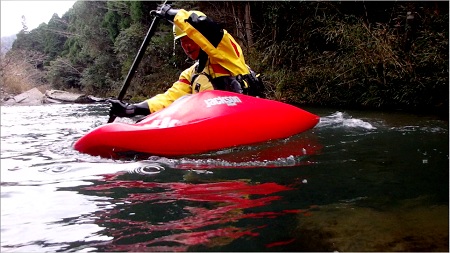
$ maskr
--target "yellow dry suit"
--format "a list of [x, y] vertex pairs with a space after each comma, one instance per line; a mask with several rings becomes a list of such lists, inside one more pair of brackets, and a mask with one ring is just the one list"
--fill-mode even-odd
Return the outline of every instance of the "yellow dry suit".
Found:
[[[251, 95], [249, 89], [252, 77], [258, 81], [254, 72], [245, 64], [245, 62], [241, 47], [227, 31], [223, 29], [216, 23], [198, 11], [188, 11], [180, 9], [174, 18], [174, 24], [179, 28], [202, 49], [199, 56], [199, 60], [192, 66], [181, 73], [178, 80], [165, 93], [159, 94], [147, 100], [148, 105], [151, 113], [158, 111], [166, 107], [179, 98], [185, 95], [192, 94], [206, 90], [218, 89], [223, 90], [228, 90]], [[254, 90], [263, 87], [261, 82], [259, 87], [252, 88]]]

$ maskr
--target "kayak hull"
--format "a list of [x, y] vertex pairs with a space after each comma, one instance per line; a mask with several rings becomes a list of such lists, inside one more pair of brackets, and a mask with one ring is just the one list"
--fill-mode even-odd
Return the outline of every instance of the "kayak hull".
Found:
[[121, 123], [112, 123], [100, 126], [94, 129], [75, 142], [74, 149], [87, 154], [109, 158], [115, 158], [119, 153], [131, 151], [156, 155], [177, 156], [197, 154], [232, 147], [251, 144], [288, 137], [305, 131], [314, 127], [320, 121], [318, 116], [291, 105], [275, 101], [224, 91], [213, 90], [186, 96], [178, 100], [168, 107], [156, 113], [151, 114], [138, 123], [133, 124]]

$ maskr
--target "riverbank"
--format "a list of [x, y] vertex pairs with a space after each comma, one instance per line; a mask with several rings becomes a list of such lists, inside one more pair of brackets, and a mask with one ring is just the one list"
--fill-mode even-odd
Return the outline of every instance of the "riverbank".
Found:
[[[448, 2], [430, 1], [405, 2], [401, 1], [369, 2], [323, 1], [253, 1], [243, 4], [231, 1], [217, 2], [199, 1], [196, 6], [230, 33], [241, 47], [246, 63], [261, 76], [268, 89], [268, 98], [294, 104], [344, 108], [402, 110], [448, 115], [449, 95], [449, 77]], [[155, 2], [139, 2], [124, 6], [116, 6], [120, 2], [104, 2], [78, 1], [72, 11], [73, 18], [68, 22], [56, 18], [49, 25], [66, 24], [60, 27], [50, 27], [42, 26], [27, 33], [18, 34], [15, 44], [1, 64], [2, 78], [9, 76], [9, 80], [0, 80], [6, 85], [12, 85], [20, 78], [29, 77], [26, 81], [36, 87], [44, 83], [50, 83], [53, 89], [68, 90], [73, 89], [85, 93], [108, 97], [119, 93], [140, 45], [149, 27], [150, 11], [156, 8]], [[137, 69], [127, 93], [133, 101], [151, 97], [168, 89], [178, 78], [181, 71], [194, 63], [186, 60], [186, 56], [181, 47], [173, 44], [172, 23], [160, 22], [152, 41]], [[122, 9], [126, 13], [142, 13], [130, 20], [130, 15], [121, 16], [113, 10]], [[193, 8], [189, 2], [179, 2], [177, 8]], [[224, 15], [216, 10], [233, 8], [237, 11]], [[250, 20], [249, 26], [237, 25], [235, 20]], [[68, 32], [83, 35], [79, 37], [60, 36]], [[124, 24], [120, 31], [116, 30], [118, 24]], [[60, 33], [47, 33], [56, 29]], [[3, 63], [11, 63], [3, 69]]]
[[52, 103], [83, 103], [81, 104], [90, 103], [103, 102], [106, 100], [103, 98], [98, 98], [90, 95], [74, 93], [65, 91], [57, 90], [46, 90], [43, 94], [38, 88], [33, 88], [17, 95], [9, 94], [3, 91], [1, 97], [0, 104], [5, 106], [26, 105], [28, 106], [33, 105], [38, 105]]

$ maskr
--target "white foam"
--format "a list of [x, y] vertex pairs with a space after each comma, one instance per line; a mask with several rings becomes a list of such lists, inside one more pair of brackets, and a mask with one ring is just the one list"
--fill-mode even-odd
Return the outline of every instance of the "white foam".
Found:
[[337, 128], [338, 127], [357, 128], [361, 128], [365, 129], [370, 130], [376, 129], [376, 127], [372, 125], [372, 124], [361, 119], [352, 118], [351, 116], [346, 113], [340, 112], [338, 111], [328, 116], [322, 117], [321, 116], [320, 122], [317, 127], [333, 127]]

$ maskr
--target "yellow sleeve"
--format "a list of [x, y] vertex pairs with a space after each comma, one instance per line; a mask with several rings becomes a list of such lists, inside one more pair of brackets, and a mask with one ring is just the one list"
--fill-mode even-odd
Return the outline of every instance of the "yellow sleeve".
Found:
[[153, 113], [167, 107], [171, 104], [176, 100], [181, 97], [188, 94], [192, 94], [192, 87], [190, 82], [193, 68], [193, 66], [181, 72], [179, 79], [165, 92], [157, 95], [147, 100], [148, 105], [151, 113]]
[[[227, 31], [218, 27], [211, 19], [190, 19], [191, 13], [185, 10], [180, 9], [174, 18], [174, 23], [181, 29], [186, 32], [187, 36], [193, 40], [197, 44], [207, 53], [210, 58], [211, 63], [216, 63], [229, 70], [232, 75], [245, 74], [250, 73], [245, 63], [245, 61], [241, 47]], [[200, 32], [194, 25], [203, 29]]]

